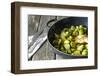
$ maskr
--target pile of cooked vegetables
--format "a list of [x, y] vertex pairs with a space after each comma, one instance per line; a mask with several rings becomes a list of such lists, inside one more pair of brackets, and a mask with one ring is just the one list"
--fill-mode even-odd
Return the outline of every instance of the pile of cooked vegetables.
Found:
[[87, 56], [88, 54], [88, 39], [87, 32], [87, 28], [82, 25], [77, 26], [71, 25], [72, 26], [68, 28], [64, 28], [61, 32], [62, 33], [57, 34], [59, 33], [55, 33], [55, 37], [52, 43], [53, 43], [54, 47], [63, 52], [71, 55], [78, 56]]

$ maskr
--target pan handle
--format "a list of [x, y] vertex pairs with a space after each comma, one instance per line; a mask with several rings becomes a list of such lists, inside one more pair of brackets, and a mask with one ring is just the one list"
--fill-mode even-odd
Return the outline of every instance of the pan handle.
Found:
[[57, 16], [55, 16], [55, 19], [51, 19], [51, 20], [47, 22], [47, 26], [50, 28], [52, 26], [48, 25], [53, 22], [56, 22], [57, 20]]

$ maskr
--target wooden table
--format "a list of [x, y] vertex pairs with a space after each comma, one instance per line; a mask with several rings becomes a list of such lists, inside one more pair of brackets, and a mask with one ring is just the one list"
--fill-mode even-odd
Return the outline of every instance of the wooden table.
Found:
[[[38, 32], [39, 32], [39, 31], [44, 29], [46, 26], [48, 21], [52, 20], [50, 19], [55, 19], [56, 17], [56, 16], [45, 16], [33, 15], [29, 15], [28, 18], [28, 36], [36, 35], [34, 34]], [[48, 42], [46, 41], [40, 49], [33, 55], [32, 60], [49, 60], [60, 59], [64, 59], [62, 57], [58, 55], [51, 51], [52, 49], [48, 46]], [[57, 16], [57, 19], [58, 20], [65, 18], [64, 16]], [[53, 24], [54, 24], [54, 22], [49, 24], [51, 26]], [[38, 27], [37, 29], [35, 28]]]

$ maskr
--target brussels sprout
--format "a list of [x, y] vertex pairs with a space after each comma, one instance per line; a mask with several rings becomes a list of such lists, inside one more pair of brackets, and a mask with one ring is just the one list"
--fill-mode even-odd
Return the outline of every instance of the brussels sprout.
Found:
[[85, 48], [82, 52], [82, 55], [87, 56], [88, 52]]
[[77, 36], [78, 35], [78, 31], [76, 30], [74, 30], [72, 34], [73, 36]]
[[69, 31], [65, 32], [67, 38], [69, 36], [69, 32], [67, 32]]
[[66, 35], [65, 32], [62, 32], [60, 36], [63, 41], [67, 40], [66, 39]]
[[83, 35], [84, 33], [84, 32], [81, 28], [79, 31], [79, 35]]
[[71, 47], [71, 51], [74, 52], [76, 50], [72, 48]]
[[64, 44], [64, 48], [68, 50], [69, 48], [70, 50], [70, 44]]
[[75, 30], [75, 27], [73, 26], [71, 26], [71, 30]]
[[71, 50], [67, 50], [67, 53], [70, 54], [71, 54]]
[[79, 27], [80, 30], [83, 30], [83, 32], [86, 32], [87, 28], [82, 26], [81, 24]]
[[79, 51], [82, 51], [84, 47], [84, 45], [81, 45], [77, 47], [78, 52]]
[[61, 31], [61, 36], [62, 36], [66, 37], [66, 33], [63, 31], [62, 33]]
[[88, 31], [86, 30], [88, 29], [84, 27], [84, 32]]
[[86, 43], [85, 48], [88, 49], [88, 44], [87, 45]]
[[72, 42], [70, 43], [71, 47], [75, 48], [76, 47], [76, 43], [74, 42]]
[[63, 51], [65, 50], [63, 46], [61, 46], [60, 50]]
[[73, 37], [71, 36], [70, 35], [67, 39], [70, 41], [72, 41]]
[[81, 52], [77, 50], [73, 52], [72, 55], [81, 55]]
[[79, 25], [79, 29], [83, 29], [83, 26], [81, 25]]
[[66, 40], [65, 39], [64, 44], [70, 43], [70, 41], [68, 40]]
[[78, 30], [79, 29], [79, 25], [78, 27], [77, 25], [75, 30]]

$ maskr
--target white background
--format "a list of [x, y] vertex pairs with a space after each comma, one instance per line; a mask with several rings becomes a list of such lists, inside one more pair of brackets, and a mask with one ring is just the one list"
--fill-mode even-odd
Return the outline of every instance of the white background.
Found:
[[[63, 4], [67, 4], [82, 5], [95, 6], [99, 6], [99, 11], [100, 9], [100, 0], [0, 0], [0, 76], [17, 76], [11, 73], [10, 70], [11, 65], [10, 64], [11, 60], [10, 62], [11, 58], [11, 12], [10, 7], [11, 9], [10, 3], [13, 1], [26, 1], [35, 2], [48, 3], [52, 3]], [[76, 76], [74, 75], [81, 76], [91, 76], [89, 75], [94, 76], [94, 75], [96, 76], [100, 76], [99, 73], [100, 75], [100, 59], [98, 59], [98, 70], [89, 70], [73, 71], [58, 72], [46, 73], [30, 74], [25, 74], [17, 75], [20, 76], [56, 76], [54, 75], [61, 76]], [[98, 49], [98, 58], [100, 58], [100, 51], [99, 51], [100, 49]], [[99, 13], [98, 17], [100, 17], [100, 10]], [[100, 31], [98, 28], [98, 33], [100, 33]], [[100, 39], [100, 37], [98, 34], [98, 39]], [[98, 44], [100, 41], [100, 40], [98, 40]], [[100, 18], [97, 20], [100, 21]], [[100, 22], [98, 23], [99, 25], [100, 23]], [[100, 28], [100, 26], [97, 27]], [[98, 46], [100, 45], [99, 43]]]

